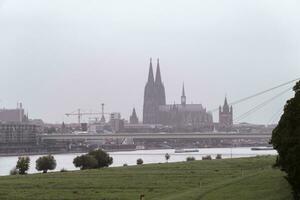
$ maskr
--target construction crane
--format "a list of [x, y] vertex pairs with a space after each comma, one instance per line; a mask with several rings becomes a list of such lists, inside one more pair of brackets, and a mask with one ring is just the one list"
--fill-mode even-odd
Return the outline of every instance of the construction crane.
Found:
[[110, 113], [105, 113], [104, 110], [104, 105], [106, 105], [102, 103], [101, 106], [102, 107], [101, 112], [82, 112], [81, 109], [79, 109], [76, 111], [69, 113], [64, 114], [68, 117], [73, 116], [77, 116], [78, 118], [78, 123], [80, 126], [81, 122], [82, 116], [92, 116], [96, 115], [101, 116], [101, 122], [105, 123], [105, 119], [104, 115], [110, 115]]

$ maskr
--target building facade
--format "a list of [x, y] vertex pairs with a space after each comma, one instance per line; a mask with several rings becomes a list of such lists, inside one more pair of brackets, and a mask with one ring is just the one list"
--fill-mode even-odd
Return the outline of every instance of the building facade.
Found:
[[22, 103], [18, 103], [18, 105], [16, 109], [4, 109], [6, 108], [0, 109], [0, 121], [7, 122], [20, 123], [29, 121], [28, 120], [28, 116], [26, 116], [24, 110], [22, 106]]
[[39, 127], [37, 125], [28, 123], [19, 123], [5, 122], [1, 122], [0, 125], [0, 144], [4, 145], [36, 145], [37, 141], [37, 135], [39, 131]]

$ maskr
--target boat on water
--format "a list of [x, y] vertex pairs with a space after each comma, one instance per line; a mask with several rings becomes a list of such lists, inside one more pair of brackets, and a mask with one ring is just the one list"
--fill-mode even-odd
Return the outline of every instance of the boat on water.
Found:
[[254, 147], [250, 149], [253, 151], [270, 151], [275, 149], [272, 147]]
[[200, 151], [197, 149], [175, 149], [175, 153], [196, 153]]

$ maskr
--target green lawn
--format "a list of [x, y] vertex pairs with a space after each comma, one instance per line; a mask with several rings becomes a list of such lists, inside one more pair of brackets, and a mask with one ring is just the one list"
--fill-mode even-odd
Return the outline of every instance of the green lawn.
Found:
[[280, 199], [287, 200], [292, 199], [290, 188], [282, 172], [276, 169], [272, 169], [271, 166], [275, 161], [275, 157], [258, 157], [251, 158], [205, 161], [184, 162], [180, 163], [148, 165], [133, 167], [110, 168], [106, 169], [74, 172], [42, 174], [22, 176], [14, 176], [0, 177], [0, 200], [13, 199], [20, 200], [24, 199], [33, 200], [73, 200], [77, 199], [92, 200], [138, 200], [140, 194], [145, 194], [145, 200], [194, 200], [199, 199], [212, 200], [222, 200], [226, 199], [235, 200], [246, 200], [250, 199], [259, 200], [275, 200]]

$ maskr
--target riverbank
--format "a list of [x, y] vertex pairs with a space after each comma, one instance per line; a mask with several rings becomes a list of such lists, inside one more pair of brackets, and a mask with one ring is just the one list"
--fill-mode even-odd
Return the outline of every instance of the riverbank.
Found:
[[[132, 165], [136, 165], [136, 160], [140, 158], [144, 160], [144, 164], [165, 163], [165, 154], [168, 153], [171, 157], [169, 162], [178, 162], [185, 161], [187, 157], [194, 157], [198, 160], [201, 160], [203, 156], [211, 155], [214, 159], [219, 153], [224, 158], [233, 158], [250, 157], [254, 157], [260, 155], [277, 155], [277, 151], [252, 151], [251, 148], [252, 147], [246, 148], [237, 147], [239, 148], [208, 148], [196, 149], [200, 152], [176, 153], [174, 149], [147, 150], [128, 151], [114, 152], [109, 152], [110, 156], [112, 156], [114, 161], [112, 167], [117, 167], [125, 165], [123, 164]], [[59, 171], [64, 168], [68, 170], [79, 170], [74, 167], [73, 160], [75, 157], [84, 154], [81, 152], [77, 153], [61, 154], [54, 154], [57, 164], [55, 171]], [[16, 163], [18, 159], [18, 156], [8, 156], [6, 157], [0, 157], [0, 176], [8, 175], [10, 170], [15, 167]], [[35, 168], [35, 161], [42, 155], [30, 155], [30, 168], [28, 173], [32, 174], [37, 172]]]
[[271, 167], [275, 160], [275, 156], [259, 156], [261, 157], [204, 161], [200, 161], [162, 164], [152, 164], [140, 166], [123, 167], [84, 171], [66, 172], [60, 172], [45, 174], [38, 174], [22, 176], [12, 176], [0, 177], [0, 199], [38, 200], [41, 199], [48, 200], [52, 199], [61, 200], [82, 199], [96, 200], [100, 199], [111, 200], [115, 199], [126, 200], [138, 200], [140, 195], [144, 194], [146, 200], [195, 200], [200, 198], [207, 200], [213, 199], [248, 200], [253, 199], [276, 200], [283, 199], [287, 200], [292, 199], [290, 187], [284, 177], [284, 173], [277, 169]]

